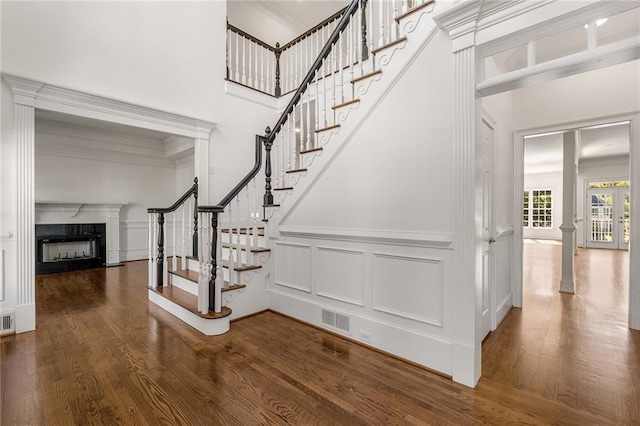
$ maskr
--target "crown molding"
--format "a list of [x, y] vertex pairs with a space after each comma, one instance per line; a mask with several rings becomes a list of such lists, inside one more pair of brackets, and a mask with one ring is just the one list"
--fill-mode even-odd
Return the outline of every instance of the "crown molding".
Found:
[[16, 103], [24, 103], [41, 109], [60, 112], [79, 116], [148, 129], [191, 138], [208, 140], [211, 132], [216, 125], [212, 122], [145, 107], [76, 91], [36, 81], [13, 75], [2, 74], [2, 78], [11, 86], [16, 98]]
[[161, 158], [153, 158], [140, 155], [133, 155], [129, 153], [100, 149], [83, 147], [76, 145], [56, 145], [52, 147], [42, 144], [36, 145], [36, 154], [42, 154], [70, 158], [92, 160], [106, 162], [125, 163], [146, 166], [153, 166], [167, 168], [176, 168], [176, 161]]

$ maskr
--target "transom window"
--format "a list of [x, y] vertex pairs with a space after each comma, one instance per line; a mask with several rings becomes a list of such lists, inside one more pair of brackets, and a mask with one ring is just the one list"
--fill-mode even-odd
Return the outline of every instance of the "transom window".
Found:
[[535, 190], [525, 190], [523, 196], [523, 227], [536, 228], [544, 228], [548, 229], [553, 227], [552, 220], [552, 191], [547, 189], [537, 189]]

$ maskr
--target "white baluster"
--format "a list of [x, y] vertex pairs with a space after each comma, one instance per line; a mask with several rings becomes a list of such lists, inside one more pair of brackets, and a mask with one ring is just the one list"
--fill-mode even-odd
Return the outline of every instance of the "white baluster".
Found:
[[154, 214], [149, 212], [148, 240], [149, 248], [148, 253], [149, 251], [148, 266], [148, 287], [155, 288], [155, 283], [153, 279], [154, 260], [153, 251], [153, 218]]
[[[193, 250], [193, 233], [194, 235], [192, 223], [194, 204], [194, 199], [195, 198], [191, 197], [190, 198], [188, 206], [188, 218], [187, 222], [189, 223], [188, 228], [189, 242], [188, 244], [191, 248], [190, 252], [191, 251]], [[194, 252], [190, 254], [194, 255]]]
[[166, 222], [162, 225], [163, 227], [163, 234], [165, 237], [164, 245], [165, 253], [163, 257], [162, 278], [162, 282], [163, 286], [167, 285], [168, 271], [168, 256], [167, 243], [169, 239], [168, 237], [167, 239], [167, 222], [169, 221], [164, 221]]
[[261, 74], [259, 74], [258, 57], [259, 50], [262, 48], [257, 44], [255, 44], [254, 61], [254, 88], [260, 90], [261, 86], [260, 85], [260, 80]]
[[174, 211], [173, 214], [173, 248], [172, 267], [172, 271], [177, 271], [177, 225], [176, 221], [177, 215], [177, 211]]
[[246, 40], [243, 36], [242, 39], [242, 78], [241, 83], [246, 85], [247, 80], [246, 71], [246, 64], [247, 60], [246, 55]]
[[228, 232], [229, 238], [229, 248], [228, 253], [229, 251], [228, 262], [228, 281], [230, 285], [234, 285], [233, 278], [233, 271], [235, 267], [235, 254], [233, 248], [233, 215], [231, 205], [230, 203], [228, 207], [229, 209], [229, 234]]
[[336, 114], [333, 108], [336, 104], [336, 86], [337, 52], [337, 47], [335, 44], [334, 47], [331, 51], [332, 67], [332, 77], [331, 92], [332, 90], [331, 98], [332, 118], [332, 124], [336, 124]]
[[181, 254], [182, 258], [181, 265], [182, 269], [187, 270], [186, 249], [186, 235], [188, 232], [187, 224], [185, 220], [185, 212], [188, 205], [184, 205], [181, 207], [182, 215], [182, 233]]
[[[256, 178], [254, 176], [253, 180], [254, 194], [254, 207], [252, 217], [253, 215], [253, 231], [252, 248], [257, 250], [258, 246], [258, 237], [257, 233], [259, 214], [259, 204]], [[255, 258], [257, 253], [254, 253], [253, 259], [255, 264], [257, 263]]]
[[153, 222], [153, 226], [152, 230], [153, 238], [152, 237], [153, 245], [153, 255], [152, 253], [153, 261], [153, 266], [152, 270], [153, 274], [152, 279], [154, 288], [157, 287], [157, 261], [158, 257], [157, 244], [158, 230], [157, 217], [157, 213], [152, 215]]
[[[217, 261], [215, 287], [214, 289], [215, 293], [214, 310], [217, 314], [221, 312], [222, 302], [222, 288], [224, 280], [223, 279], [223, 270], [221, 266], [220, 261]], [[222, 251], [221, 234], [221, 230], [218, 226], [217, 231], [217, 243], [215, 248], [215, 253], [216, 259], [221, 259]]]
[[266, 91], [265, 82], [265, 48], [261, 48], [260, 50], [260, 54], [261, 58], [260, 63], [261, 70], [260, 75], [260, 90], [264, 92]]
[[296, 107], [294, 107], [292, 113], [292, 124], [294, 128], [292, 152], [292, 159], [293, 167], [296, 168], [297, 160], [297, 156], [298, 136], [301, 130], [296, 126], [298, 126], [296, 122]]
[[[375, 30], [377, 27], [373, 19], [375, 15], [374, 10], [375, 2], [371, 1], [368, 5], [369, 18], [368, 23], [368, 31], [369, 51], [373, 52], [375, 45]], [[372, 63], [371, 72], [375, 71], [375, 55], [371, 54], [371, 65]]]
[[384, 36], [385, 34], [385, 29], [384, 25], [385, 21], [384, 14], [384, 9], [383, 1], [381, 0], [379, 3], [379, 34], [378, 47], [384, 46], [385, 42]]
[[309, 86], [307, 88], [306, 117], [305, 127], [306, 133], [306, 150], [311, 149], [311, 107], [310, 109], [311, 103], [311, 90]]
[[240, 204], [240, 197], [239, 195], [234, 199], [236, 200], [237, 220], [237, 237], [235, 249], [236, 249], [236, 258], [238, 265], [243, 265], [242, 252], [241, 250], [242, 246], [241, 238], [242, 232], [241, 233], [242, 222], [242, 218]]
[[235, 33], [235, 71], [235, 76], [234, 81], [236, 82], [240, 82], [239, 69], [239, 37], [240, 37], [238, 33]]
[[[291, 162], [292, 156], [291, 154], [293, 145], [295, 144], [295, 131], [292, 127], [293, 117], [291, 113], [287, 118], [287, 148], [285, 151], [287, 163], [286, 164], [286, 170], [291, 170], [292, 166]], [[283, 180], [283, 185], [287, 187], [287, 183]]]
[[389, 22], [390, 33], [389, 40], [391, 41], [395, 40], [399, 37], [398, 34], [398, 25], [395, 19], [396, 16], [398, 16], [397, 10], [397, 6], [398, 6], [397, 0], [393, 0], [390, 2], [391, 8], [392, 6], [392, 11]]
[[284, 125], [283, 128], [280, 132], [279, 137], [280, 138], [279, 145], [279, 167], [276, 171], [279, 177], [278, 181], [280, 185], [275, 187], [286, 187], [285, 178], [285, 163], [286, 151], [285, 136]]
[[402, 10], [402, 14], [404, 14], [408, 12], [409, 8], [409, 0], [403, 0]]

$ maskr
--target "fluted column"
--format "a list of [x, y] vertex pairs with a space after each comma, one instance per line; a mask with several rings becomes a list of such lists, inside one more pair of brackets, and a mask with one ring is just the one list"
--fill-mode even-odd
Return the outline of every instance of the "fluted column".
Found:
[[16, 155], [16, 194], [17, 194], [15, 207], [16, 219], [16, 309], [16, 333], [34, 330], [36, 325], [35, 316], [35, 96], [42, 85], [25, 82], [9, 77], [4, 78], [11, 85], [14, 96], [14, 120]]
[[454, 217], [455, 245], [453, 253], [452, 307], [452, 376], [454, 381], [473, 387], [477, 384], [481, 374], [482, 276], [480, 259], [481, 253], [481, 223], [476, 223], [476, 217], [482, 217], [482, 203], [476, 203], [476, 187], [480, 181], [476, 176], [476, 128], [481, 123], [476, 104], [476, 55], [475, 24], [482, 2], [466, 1], [436, 13], [433, 19], [451, 36], [454, 70], [453, 80], [454, 116], [453, 147]]

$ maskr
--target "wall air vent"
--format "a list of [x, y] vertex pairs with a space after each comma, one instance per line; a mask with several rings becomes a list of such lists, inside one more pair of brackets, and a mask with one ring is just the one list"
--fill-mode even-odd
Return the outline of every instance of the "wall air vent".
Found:
[[1, 321], [0, 326], [1, 326], [0, 331], [0, 335], [6, 335], [15, 333], [15, 326], [14, 313], [10, 313], [6, 314], [2, 314], [0, 321]]
[[323, 309], [322, 312], [322, 324], [350, 333], [350, 318], [345, 315], [339, 314]]

